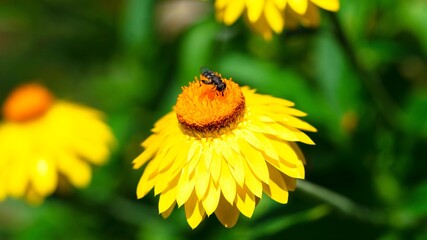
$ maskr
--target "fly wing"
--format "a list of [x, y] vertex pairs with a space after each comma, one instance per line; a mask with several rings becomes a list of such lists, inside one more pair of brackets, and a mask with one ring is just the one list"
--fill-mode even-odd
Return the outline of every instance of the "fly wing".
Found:
[[203, 66], [199, 68], [201, 69], [199, 70], [201, 74], [205, 73], [206, 72], [211, 71], [210, 68], [206, 67], [207, 66]]

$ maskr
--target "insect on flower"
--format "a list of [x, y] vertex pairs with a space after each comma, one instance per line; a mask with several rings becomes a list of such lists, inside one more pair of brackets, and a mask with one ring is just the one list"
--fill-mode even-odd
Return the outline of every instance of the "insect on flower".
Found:
[[[202, 68], [200, 76], [183, 88], [172, 111], [157, 121], [151, 135], [141, 144], [145, 149], [133, 162], [134, 169], [138, 169], [145, 165], [144, 171], [138, 183], [136, 194], [139, 199], [145, 196], [154, 189], [154, 193], [159, 196], [158, 211], [166, 219], [178, 207], [183, 207], [188, 224], [193, 229], [209, 216], [215, 215], [224, 227], [231, 228], [236, 224], [240, 215], [251, 218], [258, 203], [267, 196], [275, 201], [284, 204], [288, 202], [289, 192], [295, 190], [297, 179], [305, 179], [305, 159], [297, 143], [315, 144], [303, 131], [316, 132], [315, 128], [299, 118], [306, 114], [294, 108], [294, 102], [267, 95], [257, 94], [253, 88], [241, 87], [230, 79], [224, 78], [218, 73]], [[219, 95], [222, 89], [224, 96]]]
[[221, 92], [222, 96], [224, 96], [224, 92], [226, 88], [226, 84], [223, 82], [221, 77], [218, 73], [211, 70], [207, 67], [201, 67], [200, 69], [200, 73], [207, 79], [201, 79], [201, 81], [205, 84], [214, 85], [217, 91], [220, 92]]

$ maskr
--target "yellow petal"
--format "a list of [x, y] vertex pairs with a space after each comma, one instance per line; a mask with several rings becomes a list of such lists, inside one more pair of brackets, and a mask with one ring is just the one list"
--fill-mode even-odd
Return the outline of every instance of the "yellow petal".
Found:
[[154, 127], [151, 131], [155, 133], [160, 132], [171, 131], [175, 131], [176, 127], [178, 126], [176, 120], [176, 113], [173, 111], [171, 111], [161, 118], [156, 122]]
[[187, 159], [188, 163], [191, 159], [193, 159], [195, 155], [196, 155], [201, 151], [202, 147], [199, 141], [195, 140], [193, 140], [190, 147], [189, 146], [187, 157]]
[[285, 180], [286, 186], [288, 191], [294, 191], [296, 187], [296, 179], [285, 175], [282, 175], [283, 179]]
[[291, 127], [285, 127], [288, 129], [293, 132], [293, 133], [298, 139], [298, 141], [309, 145], [315, 145], [315, 143], [303, 132], [295, 128]]
[[264, 7], [264, 0], [247, 0], [246, 3], [247, 12], [249, 21], [253, 23], [257, 21], [260, 17], [262, 13], [262, 11]]
[[194, 141], [190, 148], [187, 156], [188, 164], [188, 174], [192, 174], [199, 162], [202, 154], [202, 146], [198, 141]]
[[4, 200], [5, 196], [6, 198], [6, 193], [3, 185], [4, 183], [4, 179], [1, 179], [0, 177], [0, 201]]
[[228, 0], [215, 0], [215, 8], [218, 9], [222, 9], [227, 6], [228, 3], [229, 5], [230, 1]]
[[[246, 22], [251, 29], [252, 30], [256, 33], [260, 34], [266, 41], [271, 40], [273, 35], [273, 32], [266, 20], [264, 15], [262, 13], [261, 16], [256, 22], [250, 22], [247, 16], [245, 18]], [[249, 104], [251, 103], [247, 102], [249, 106]]]
[[222, 197], [220, 197], [220, 200], [217, 208], [215, 212], [215, 214], [218, 219], [225, 227], [229, 228], [233, 227], [236, 223], [238, 219], [239, 215], [239, 212], [237, 208], [233, 206]]
[[142, 152], [137, 158], [133, 160], [133, 168], [136, 169], [140, 168], [143, 165], [151, 159], [155, 154], [158, 150], [157, 148], [151, 147]]
[[54, 164], [53, 160], [49, 159], [38, 159], [33, 167], [32, 166], [31, 181], [32, 185], [37, 193], [43, 196], [50, 194], [56, 189], [58, 178], [56, 170], [56, 166]]
[[243, 186], [245, 177], [245, 172], [243, 164], [243, 159], [241, 155], [236, 154], [233, 156], [235, 156], [233, 160], [231, 161], [234, 163], [230, 164], [229, 165], [229, 169], [232, 175], [236, 182], [239, 186]]
[[159, 199], [159, 206], [158, 204], [159, 209], [159, 213], [163, 213], [169, 210], [171, 206], [173, 206], [175, 205], [176, 195], [176, 188], [177, 187], [173, 186], [162, 192]]
[[[166, 183], [177, 176], [187, 164], [187, 151], [190, 147], [188, 143], [186, 143], [178, 147], [180, 148], [175, 158], [172, 159], [172, 163], [171, 164], [168, 168], [164, 169], [161, 170], [165, 172], [156, 173], [158, 174], [156, 181], [156, 183], [155, 194], [164, 190], [164, 187], [168, 186], [162, 183], [162, 181]], [[156, 190], [157, 187], [157, 192]]]
[[255, 208], [255, 196], [246, 188], [247, 187], [243, 188], [238, 187], [236, 201], [236, 206], [242, 214], [249, 218], [251, 218]]
[[158, 173], [154, 178], [154, 195], [156, 196], [164, 191], [169, 187], [170, 187], [171, 181], [172, 179], [176, 178], [178, 174], [174, 175], [173, 176], [168, 173]]
[[303, 164], [301, 163], [297, 165], [298, 177], [295, 178], [304, 179], [305, 177], [305, 169]]
[[[84, 152], [89, 155], [87, 160], [95, 164], [99, 165], [105, 162], [108, 158], [110, 154], [109, 148], [114, 142], [114, 138], [108, 126], [104, 123], [98, 119], [89, 116], [87, 117], [80, 117], [81, 120], [77, 122], [69, 124], [72, 132], [70, 138], [77, 139], [81, 142], [77, 146], [81, 147], [81, 145], [86, 144], [92, 148], [90, 152]], [[63, 129], [65, 126], [61, 125], [59, 120], [56, 121], [59, 126], [56, 126], [57, 129]], [[74, 120], [77, 113], [76, 113], [71, 116]], [[74, 131], [78, 131], [79, 133], [78, 138]], [[56, 120], [52, 119], [49, 123], [53, 125], [51, 122]]]
[[240, 148], [236, 140], [237, 139], [236, 136], [239, 135], [234, 133], [239, 133], [239, 131], [235, 131], [233, 132], [228, 133], [230, 134], [223, 135], [221, 136], [221, 140], [228, 146], [237, 153], [240, 152]]
[[304, 171], [303, 161], [299, 157], [295, 148], [288, 143], [290, 142], [282, 141], [277, 141], [272, 138], [271, 142], [280, 154], [280, 158], [279, 161], [267, 158], [267, 161], [274, 166], [283, 173], [291, 177], [298, 178], [304, 178], [305, 170]]
[[[254, 133], [257, 139], [260, 141], [261, 145], [258, 145], [262, 150], [264, 154], [265, 154], [271, 158], [274, 159], [279, 159], [279, 155], [278, 155], [276, 150], [271, 143], [271, 140], [267, 139], [269, 138], [263, 134], [259, 133]], [[252, 143], [250, 144], [255, 147]]]
[[[6, 196], [6, 191], [5, 186], [6, 182], [5, 179], [6, 175], [3, 171], [6, 169], [7, 163], [6, 165], [5, 161], [0, 161], [0, 203]], [[7, 158], [3, 158], [2, 153], [0, 153], [0, 159], [5, 159]], [[1, 141], [0, 144], [1, 146]]]
[[267, 165], [261, 153], [248, 144], [244, 139], [240, 138], [239, 137], [238, 141], [240, 145], [242, 154], [243, 154], [250, 168], [260, 180], [268, 184], [269, 178], [268, 170]]
[[148, 163], [143, 173], [137, 186], [137, 198], [139, 199], [145, 196], [154, 186], [155, 182], [155, 178], [150, 176], [150, 173], [152, 168], [155, 168], [155, 164], [152, 163], [154, 162], [149, 162], [151, 163]]
[[297, 136], [295, 135], [293, 131], [291, 131], [287, 128], [277, 123], [273, 123], [269, 124], [254, 120], [250, 122], [245, 126], [249, 129], [249, 130], [261, 133], [277, 136], [282, 139], [288, 141], [297, 141], [299, 140]]
[[305, 175], [305, 172], [304, 167], [302, 164], [298, 164], [295, 166], [290, 166], [281, 162], [277, 165], [271, 164], [275, 167], [281, 172], [291, 177], [295, 178], [304, 179]]
[[207, 143], [207, 144], [203, 146], [203, 153], [205, 165], [206, 169], [210, 169], [211, 164], [212, 160], [212, 156], [213, 154], [212, 152], [213, 150], [210, 144], [211, 143]]
[[194, 178], [195, 182], [195, 186], [196, 194], [199, 199], [202, 199], [204, 196], [209, 185], [210, 178], [209, 173], [206, 169], [205, 166], [204, 162], [200, 161], [195, 170]]
[[189, 161], [188, 158], [188, 154], [187, 150], [188, 150], [190, 146], [188, 142], [187, 142], [180, 148], [176, 149], [177, 152], [178, 150], [178, 153], [171, 166], [168, 171], [170, 172], [168, 173], [173, 175], [177, 173], [183, 169], [185, 167], [183, 166], [188, 166], [188, 162], [193, 160], [194, 159], [198, 159], [201, 157], [202, 153], [201, 151], [196, 151], [193, 155], [193, 156]]
[[219, 183], [218, 182], [220, 178], [221, 171], [222, 165], [221, 167], [222, 159], [222, 155], [216, 151], [215, 147], [212, 152], [212, 160], [211, 164], [210, 171], [211, 176], [215, 183]]
[[244, 182], [244, 175], [245, 175], [242, 156], [240, 155], [240, 151], [237, 153], [231, 149], [229, 147], [226, 142], [220, 142], [222, 143], [221, 148], [222, 153], [225, 160], [233, 177], [240, 186], [243, 186]]
[[193, 193], [188, 200], [184, 205], [186, 217], [188, 223], [192, 229], [196, 228], [204, 218], [205, 214], [204, 210], [202, 206], [199, 202], [194, 192]]
[[[154, 135], [151, 135], [142, 142], [141, 145], [142, 147], [147, 148], [148, 146], [153, 147], [156, 149], [159, 149], [157, 148], [161, 145], [157, 140], [156, 135], [152, 134]], [[156, 144], [156, 146], [153, 146], [153, 144]]]
[[295, 128], [289, 126], [285, 126], [281, 124], [270, 124], [271, 127], [274, 128], [275, 132], [273, 135], [283, 140], [288, 141], [294, 142], [299, 141], [307, 144], [314, 145], [314, 143], [306, 134]]
[[94, 142], [89, 141], [85, 141], [81, 139], [76, 138], [75, 140], [80, 143], [74, 143], [74, 148], [78, 155], [85, 159], [94, 164], [99, 165], [104, 164], [107, 159], [109, 154], [109, 150], [108, 146], [101, 144], [94, 144]]
[[219, 22], [223, 22], [224, 20], [224, 9], [217, 9], [215, 12], [215, 19]]
[[277, 7], [278, 8], [283, 11], [285, 8], [287, 1], [288, 0], [273, 0], [273, 1]]
[[305, 27], [317, 27], [320, 23], [320, 19], [318, 7], [311, 2], [310, 2], [308, 6], [307, 13], [306, 11], [305, 15], [301, 16], [300, 20], [302, 25]]
[[217, 208], [219, 201], [221, 193], [220, 189], [215, 184], [213, 181], [211, 179], [207, 193], [203, 199], [202, 198], [202, 203], [207, 215], [210, 216]]
[[222, 160], [221, 167], [221, 173], [219, 181], [219, 185], [221, 189], [222, 193], [226, 200], [232, 204], [234, 203], [234, 201], [236, 194], [236, 184], [229, 170], [227, 165], [224, 160]]
[[268, 23], [273, 30], [273, 31], [277, 33], [281, 33], [283, 29], [284, 25], [284, 19], [279, 9], [277, 9], [273, 2], [269, 1], [267, 1], [265, 6], [264, 13], [266, 19]]
[[279, 121], [282, 123], [292, 127], [304, 130], [313, 132], [317, 132], [317, 129], [312, 126], [306, 122], [299, 119], [291, 116], [289, 114], [288, 116], [284, 115], [283, 116]]
[[61, 161], [57, 161], [57, 166], [60, 173], [67, 177], [72, 184], [77, 187], [84, 187], [88, 185], [91, 179], [91, 175], [92, 173], [90, 165], [88, 163], [81, 160], [76, 156], [64, 152], [62, 153], [58, 153], [58, 158]]
[[271, 183], [265, 185], [264, 192], [274, 200], [280, 203], [287, 203], [288, 199], [288, 193], [287, 189], [286, 184], [280, 172], [270, 165], [269, 164], [270, 182]]
[[292, 148], [293, 148], [299, 159], [303, 164], [306, 164], [306, 161], [304, 156], [301, 150], [297, 144], [298, 143], [290, 142], [289, 143]]
[[236, 131], [237, 133], [235, 134], [241, 135], [242, 139], [243, 138], [255, 148], [261, 149], [262, 147], [262, 145], [260, 141], [253, 132], [250, 131], [245, 129], [241, 129], [243, 130]]
[[305, 13], [307, 9], [308, 4], [308, 0], [287, 0], [289, 5], [294, 11], [300, 15], [306, 14]]
[[232, 0], [234, 1], [229, 1], [229, 3], [227, 7], [224, 11], [224, 23], [228, 25], [230, 25], [232, 24], [242, 15], [243, 11], [245, 8], [244, 0]]
[[245, 97], [247, 97], [248, 106], [255, 107], [259, 107], [263, 109], [268, 106], [276, 105], [286, 107], [291, 107], [295, 105], [295, 103], [291, 101], [284, 99], [278, 98], [268, 95], [260, 95], [253, 92], [245, 91]]
[[26, 191], [25, 199], [27, 202], [33, 205], [38, 205], [42, 203], [44, 199], [44, 196], [41, 195], [36, 192], [34, 188], [29, 188], [27, 192]]
[[[14, 159], [11, 159], [9, 167], [9, 171], [5, 172], [6, 176], [5, 178], [7, 181], [5, 185], [6, 187], [6, 192], [12, 196], [18, 198], [23, 196], [27, 187], [29, 179], [29, 177], [27, 171], [27, 166], [18, 158]], [[31, 156], [28, 156], [28, 159], [31, 159]]]
[[231, 148], [229, 147], [228, 143], [228, 139], [224, 141], [224, 140], [220, 139], [222, 140], [215, 139], [215, 145], [222, 154], [226, 161], [233, 158], [233, 152]]
[[291, 167], [296, 167], [297, 164], [301, 162], [301, 161], [298, 157], [297, 153], [296, 153], [294, 148], [286, 141], [282, 141], [279, 139], [271, 137], [270, 140], [271, 143], [279, 154], [280, 158], [280, 161], [284, 164], [286, 164]]
[[294, 116], [300, 117], [304, 117], [308, 115], [306, 113], [294, 108], [290, 108], [286, 107], [285, 109], [284, 107], [284, 111], [288, 114]]
[[187, 168], [183, 168], [182, 172], [181, 172], [179, 180], [177, 186], [177, 203], [179, 207], [183, 205], [189, 198], [193, 192], [195, 184], [193, 179], [190, 180]]
[[168, 208], [170, 209], [168, 209], [162, 213], [161, 214], [163, 218], [168, 218], [174, 209], [176, 204], [176, 202], [175, 202]]
[[254, 174], [247, 164], [246, 163], [244, 164], [245, 170], [245, 184], [252, 193], [259, 198], [261, 198], [263, 189], [261, 180], [258, 179]]
[[176, 158], [179, 152], [183, 149], [186, 144], [187, 143], [180, 140], [176, 142], [171, 146], [164, 146], [163, 151], [160, 151], [160, 152], [157, 158], [156, 156], [156, 161], [158, 161], [158, 170], [159, 172], [163, 172], [168, 169], [169, 169], [172, 164], [176, 161]]
[[338, 11], [340, 7], [340, 3], [339, 0], [311, 0], [311, 2], [312, 2], [318, 6], [326, 10], [333, 11]]

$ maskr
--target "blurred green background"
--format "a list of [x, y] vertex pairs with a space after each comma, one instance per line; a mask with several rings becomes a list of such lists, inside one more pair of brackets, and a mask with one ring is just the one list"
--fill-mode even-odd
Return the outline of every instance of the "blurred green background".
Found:
[[[423, 0], [377, 0], [341, 1], [341, 9], [337, 14], [323, 11], [321, 26], [316, 29], [291, 29], [267, 42], [250, 32], [243, 22], [227, 27], [215, 21], [211, 2], [191, 0], [41, 0], [37, 1], [3, 0], [0, 4], [0, 102], [18, 84], [34, 80], [46, 84], [58, 97], [91, 106], [104, 111], [119, 143], [107, 165], [95, 168], [91, 185], [86, 189], [54, 194], [39, 206], [31, 206], [20, 200], [10, 200], [0, 203], [0, 239], [264, 239], [361, 239], [427, 239], [427, 2]], [[288, 205], [278, 204], [264, 197], [251, 220], [241, 216], [236, 227], [227, 230], [212, 216], [194, 230], [188, 226], [182, 209], [175, 211], [167, 221], [158, 215], [157, 200], [152, 194], [140, 200], [136, 200], [136, 186], [142, 170], [132, 170], [131, 162], [142, 150], [140, 144], [150, 133], [150, 129], [159, 117], [170, 111], [182, 86], [198, 76], [200, 66], [208, 66], [242, 85], [248, 85], [263, 93], [295, 101], [297, 108], [310, 114], [305, 119], [320, 131], [309, 134], [317, 146], [301, 146], [307, 158], [307, 180], [323, 187], [310, 191], [301, 189], [291, 194]], [[357, 204], [357, 208], [343, 204], [351, 201]]]

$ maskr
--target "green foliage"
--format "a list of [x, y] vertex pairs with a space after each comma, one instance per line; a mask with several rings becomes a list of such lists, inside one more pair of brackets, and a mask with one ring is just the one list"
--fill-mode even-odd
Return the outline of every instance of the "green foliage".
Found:
[[[358, 239], [362, 236], [367, 239], [426, 239], [427, 201], [427, 150], [427, 3], [423, 0], [341, 1], [341, 10], [336, 14], [322, 12], [322, 23], [318, 29], [291, 29], [267, 42], [250, 32], [242, 20], [229, 28], [215, 21], [211, 2], [188, 1], [187, 12], [166, 28], [160, 28], [159, 23], [174, 15], [174, 8], [158, 8], [162, 4], [173, 1], [135, 0], [112, 1], [84, 0], [69, 0], [13, 1], [0, 2], [0, 101], [4, 100], [8, 92], [20, 83], [36, 79], [50, 87], [57, 96], [98, 108], [103, 111], [117, 138], [117, 145], [108, 165], [95, 168], [91, 184], [87, 189], [55, 194], [39, 206], [29, 206], [19, 200], [8, 200], [0, 204], [0, 239], [284, 239]], [[302, 146], [307, 159], [307, 179], [330, 190], [311, 189], [317, 194], [308, 195], [303, 190], [291, 193], [288, 205], [281, 205], [263, 197], [251, 220], [241, 216], [235, 229], [224, 229], [212, 215], [193, 231], [186, 223], [182, 208], [175, 212], [165, 221], [157, 212], [158, 197], [149, 196], [136, 200], [135, 190], [142, 170], [132, 170], [131, 161], [142, 151], [140, 144], [149, 134], [154, 122], [171, 109], [182, 86], [186, 85], [198, 75], [200, 66], [207, 66], [242, 85], [247, 85], [262, 93], [291, 100], [308, 115], [305, 119], [320, 131], [311, 135], [317, 146]], [[184, 17], [191, 20], [182, 29], [179, 24]], [[341, 194], [346, 197], [331, 197], [331, 191]], [[161, 32], [177, 30], [177, 34]], [[361, 208], [365, 214], [356, 213]]]

